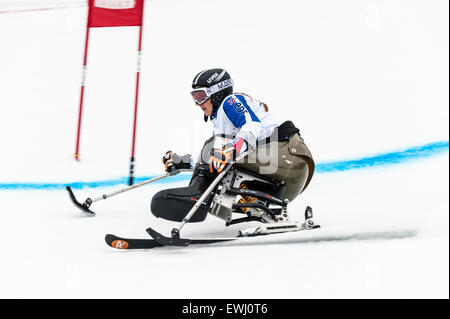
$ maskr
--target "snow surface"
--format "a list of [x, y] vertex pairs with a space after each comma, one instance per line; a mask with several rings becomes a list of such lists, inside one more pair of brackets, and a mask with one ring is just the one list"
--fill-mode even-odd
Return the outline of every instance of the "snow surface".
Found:
[[[151, 196], [162, 188], [186, 185], [182, 182], [152, 184], [92, 205], [98, 216], [86, 218], [71, 204], [65, 190], [12, 190], [0, 187], [0, 231], [3, 251], [0, 266], [0, 298], [449, 298], [449, 151], [431, 158], [359, 170], [316, 174], [309, 188], [289, 206], [295, 220], [301, 220], [305, 206], [312, 205], [320, 230], [247, 239], [241, 242], [184, 248], [167, 248], [142, 251], [117, 251], [103, 243], [106, 232], [128, 237], [148, 238], [145, 229], [151, 226], [167, 234], [175, 224], [155, 218], [149, 211]], [[201, 112], [188, 95], [192, 77], [200, 70], [211, 67], [226, 67], [236, 82], [236, 91], [244, 91], [266, 102], [277, 117], [294, 121], [299, 127], [317, 163], [356, 158], [449, 139], [448, 1], [374, 0], [269, 1], [265, 0], [230, 1], [202, 0], [146, 0], [136, 156], [136, 176], [162, 174], [161, 155], [170, 148], [179, 153], [196, 152], [210, 133], [210, 125], [203, 122]], [[87, 8], [83, 6], [54, 10], [0, 13], [0, 151], [0, 183], [73, 182], [95, 181], [127, 176], [130, 156], [138, 28], [92, 29], [90, 40], [80, 163], [73, 161]], [[240, 225], [225, 228], [222, 220], [209, 216], [204, 223], [187, 225], [182, 232], [190, 236], [235, 235]], [[75, 190], [78, 198], [95, 197], [126, 186]]]

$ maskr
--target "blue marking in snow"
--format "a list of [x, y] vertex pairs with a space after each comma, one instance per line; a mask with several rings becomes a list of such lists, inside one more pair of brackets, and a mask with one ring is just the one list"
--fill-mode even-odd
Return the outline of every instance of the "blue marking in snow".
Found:
[[[385, 153], [359, 159], [336, 161], [316, 164], [316, 173], [340, 172], [349, 170], [370, 168], [396, 164], [400, 164], [414, 160], [432, 157], [449, 151], [449, 141], [441, 141], [418, 146], [395, 152]], [[65, 186], [69, 186], [73, 189], [100, 188], [117, 186], [122, 185], [127, 185], [128, 177], [122, 177], [120, 178], [101, 181], [61, 183], [0, 183], [0, 190], [60, 190], [65, 189]], [[191, 174], [180, 174], [154, 183], [170, 183], [188, 181], [191, 179]], [[143, 176], [135, 178], [135, 182], [138, 183], [155, 177], [157, 176]]]
[[[100, 188], [107, 187], [111, 187], [121, 185], [127, 185], [128, 181], [128, 177], [124, 177], [115, 179], [101, 181], [83, 182], [61, 183], [0, 183], [0, 190], [4, 189], [15, 190], [58, 190], [65, 189], [66, 186], [69, 186], [73, 189]], [[167, 179], [154, 182], [155, 183], [172, 183], [176, 182], [189, 181], [191, 178], [191, 174], [181, 174], [174, 176]], [[144, 176], [140, 177], [134, 177], [135, 184], [155, 177], [157, 176]]]
[[319, 173], [343, 171], [381, 166], [404, 163], [412, 160], [416, 160], [437, 155], [449, 151], [449, 141], [441, 141], [420, 146], [412, 147], [401, 151], [386, 153], [382, 153], [374, 156], [361, 158], [362, 159], [336, 161], [325, 163], [320, 163], [316, 165], [316, 172]]

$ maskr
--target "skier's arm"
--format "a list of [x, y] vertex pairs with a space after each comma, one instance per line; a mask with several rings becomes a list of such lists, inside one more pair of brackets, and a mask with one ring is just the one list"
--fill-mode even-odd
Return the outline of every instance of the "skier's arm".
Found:
[[[224, 113], [231, 124], [239, 130], [233, 143], [235, 147], [244, 148], [239, 152], [241, 153], [247, 149], [252, 150], [256, 149], [256, 142], [262, 128], [261, 123], [259, 119], [247, 103], [244, 98], [238, 98], [235, 94], [226, 99], [223, 105]], [[246, 143], [242, 143], [241, 139]]]

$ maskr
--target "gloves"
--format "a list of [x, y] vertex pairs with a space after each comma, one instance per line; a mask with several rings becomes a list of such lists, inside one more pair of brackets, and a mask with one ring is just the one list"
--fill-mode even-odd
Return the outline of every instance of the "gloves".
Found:
[[191, 168], [191, 166], [190, 155], [188, 154], [182, 156], [176, 155], [178, 154], [171, 152], [173, 151], [167, 151], [165, 155], [163, 156], [162, 161], [165, 167], [165, 171], [168, 172], [179, 169], [187, 169]]
[[209, 165], [210, 171], [212, 174], [215, 170], [217, 173], [221, 173], [228, 163], [236, 159], [236, 150], [232, 144], [225, 144], [221, 149], [217, 149], [213, 148], [211, 151], [211, 154], [209, 160]]

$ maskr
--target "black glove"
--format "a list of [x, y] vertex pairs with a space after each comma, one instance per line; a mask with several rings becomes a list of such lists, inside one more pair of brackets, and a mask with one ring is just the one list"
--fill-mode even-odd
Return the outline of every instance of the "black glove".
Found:
[[163, 156], [162, 160], [165, 167], [165, 171], [168, 172], [179, 169], [190, 169], [191, 167], [190, 155], [188, 154], [182, 156], [176, 155], [178, 154], [171, 152], [173, 151], [167, 151], [165, 155]]
[[236, 150], [232, 144], [227, 144], [220, 149], [212, 149], [211, 151], [211, 155], [209, 161], [209, 165], [210, 171], [212, 174], [214, 170], [215, 172], [220, 173], [228, 164], [228, 163], [236, 159]]

